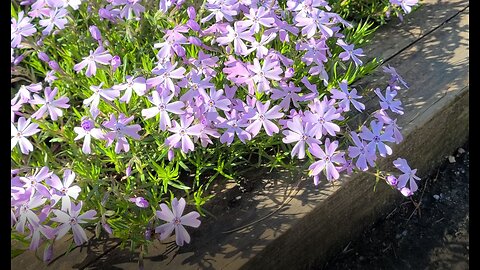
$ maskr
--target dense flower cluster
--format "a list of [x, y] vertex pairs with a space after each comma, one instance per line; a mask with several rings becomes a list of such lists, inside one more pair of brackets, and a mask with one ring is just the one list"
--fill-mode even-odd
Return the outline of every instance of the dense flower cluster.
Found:
[[[362, 66], [363, 50], [350, 43], [341, 30], [352, 25], [333, 12], [326, 0], [299, 1], [249, 0], [207, 0], [201, 7], [185, 6], [184, 1], [166, 0], [155, 1], [129, 0], [98, 1], [94, 4], [79, 0], [26, 0], [21, 2], [24, 10], [13, 16], [11, 27], [12, 69], [19, 68], [26, 55], [30, 58], [26, 65], [34, 62], [44, 78], [42, 82], [22, 85], [11, 101], [12, 153], [20, 170], [12, 167], [12, 226], [20, 233], [29, 233], [31, 250], [38, 248], [41, 241], [61, 238], [71, 229], [76, 244], [80, 245], [88, 239], [81, 225], [97, 218], [95, 209], [82, 212], [81, 192], [97, 188], [106, 192], [100, 181], [89, 177], [103, 173], [94, 171], [82, 173], [82, 179], [89, 179], [88, 184], [75, 185], [76, 174], [68, 169], [64, 169], [63, 182], [47, 165], [30, 174], [19, 161], [27, 154], [40, 161], [36, 152], [56, 158], [54, 154], [39, 146], [49, 135], [65, 148], [81, 149], [68, 156], [73, 159], [111, 158], [117, 174], [123, 166], [116, 161], [128, 156], [126, 178], [152, 176], [143, 173], [144, 166], [137, 156], [146, 148], [139, 142], [152, 138], [165, 150], [167, 161], [179, 163], [199, 148], [229, 146], [238, 141], [248, 147], [250, 143], [272, 137], [291, 148], [291, 156], [300, 159], [309, 158], [309, 174], [316, 184], [324, 178], [329, 181], [339, 179], [341, 172], [365, 171], [374, 166], [377, 158], [393, 154], [390, 145], [403, 140], [395, 119], [386, 113], [403, 115], [402, 103], [396, 96], [407, 85], [392, 66], [383, 69], [392, 76], [386, 88], [374, 90], [380, 99], [379, 108], [367, 124], [345, 135], [346, 143], [342, 147], [338, 135], [345, 132], [343, 124], [349, 113], [361, 113], [366, 109], [356, 89], [350, 87], [347, 80], [332, 77], [331, 62], [340, 61], [354, 68]], [[199, 213], [195, 211], [182, 216], [187, 201], [182, 198], [171, 202], [173, 212], [153, 194], [154, 190], [148, 194], [151, 202], [133, 192], [113, 199], [107, 196], [97, 204], [105, 207], [109, 200], [124, 200], [126, 207], [138, 206], [138, 211], [160, 208], [152, 217], [168, 222], [154, 229], [162, 241], [175, 230], [177, 244], [190, 243], [190, 237], [183, 226], [199, 227]], [[158, 29], [156, 44], [141, 44], [155, 56], [140, 63], [132, 63], [131, 52], [120, 49], [109, 39], [115, 34], [106, 27], [140, 25], [156, 19], [163, 24]], [[81, 45], [63, 44], [75, 51], [68, 52], [62, 49], [62, 31], [74, 31], [73, 19], [87, 13], [96, 18], [87, 26], [89, 36], [79, 39], [87, 42]], [[388, 181], [408, 197], [417, 190], [415, 180], [420, 180], [402, 158], [394, 163], [403, 173], [396, 182], [390, 177]], [[98, 221], [108, 233], [113, 233], [103, 209]], [[391, 1], [409, 13], [415, 1]], [[180, 186], [172, 176], [164, 185]], [[169, 20], [168, 14], [175, 14], [179, 19]], [[67, 168], [76, 160], [66, 160]], [[169, 177], [168, 171], [163, 168], [162, 175]], [[134, 39], [130, 31], [126, 38]], [[113, 169], [104, 167], [105, 173]]]

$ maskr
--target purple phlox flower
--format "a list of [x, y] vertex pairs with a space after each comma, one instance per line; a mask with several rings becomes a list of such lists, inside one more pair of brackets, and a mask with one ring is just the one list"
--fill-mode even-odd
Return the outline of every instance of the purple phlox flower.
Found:
[[121, 58], [117, 55], [115, 55], [111, 60], [110, 64], [113, 72], [115, 72], [117, 68], [121, 65]]
[[89, 28], [89, 31], [91, 35], [96, 41], [101, 42], [102, 38], [101, 33], [97, 26], [93, 25], [92, 24]]
[[306, 50], [306, 52], [301, 59], [305, 62], [308, 67], [313, 63], [322, 66], [328, 61], [327, 54], [330, 54], [328, 45], [326, 43], [326, 39], [317, 39], [311, 38], [308, 42], [304, 43], [298, 43], [298, 49], [302, 50]]
[[55, 71], [51, 70], [53, 71], [48, 71], [46, 75], [44, 80], [46, 80], [44, 81], [50, 84], [54, 81], [57, 80], [57, 77], [54, 75]]
[[66, 211], [71, 205], [71, 198], [76, 199], [80, 193], [81, 189], [78, 185], [71, 186], [75, 180], [76, 174], [68, 169], [64, 171], [63, 178], [62, 182], [56, 174], [52, 174], [51, 177], [46, 180], [46, 183], [50, 186], [55, 189], [51, 197], [52, 202], [52, 206], [56, 205], [61, 199], [62, 203], [61, 207], [62, 211]]
[[45, 28], [42, 32], [43, 35], [49, 35], [55, 26], [57, 26], [59, 30], [60, 29], [64, 29], [68, 21], [65, 17], [68, 13], [67, 9], [61, 8], [50, 9], [48, 16], [47, 15], [48, 18], [43, 19], [39, 21], [39, 24]]
[[223, 90], [221, 89], [217, 91], [213, 87], [210, 89], [210, 93], [209, 95], [202, 89], [199, 90], [200, 95], [202, 95], [204, 99], [204, 103], [206, 108], [206, 116], [207, 120], [212, 121], [218, 117], [218, 114], [217, 109], [219, 109], [225, 111], [230, 111], [230, 107], [231, 103], [229, 99], [224, 96], [223, 95]]
[[142, 0], [113, 0], [112, 3], [115, 6], [119, 6], [124, 5], [120, 13], [120, 17], [129, 20], [134, 18], [138, 20], [141, 13], [145, 12], [145, 7], [138, 3]]
[[228, 24], [226, 28], [228, 32], [225, 36], [221, 36], [216, 39], [219, 45], [225, 45], [231, 43], [233, 40], [235, 54], [242, 55], [247, 55], [249, 52], [246, 45], [243, 41], [244, 40], [251, 42], [255, 41], [255, 38], [252, 36], [253, 34], [247, 27], [241, 26], [239, 22], [235, 22], [233, 28]]
[[32, 211], [36, 208], [44, 204], [48, 200], [41, 195], [35, 196], [30, 196], [30, 192], [25, 194], [29, 196], [29, 200], [24, 201], [17, 209], [19, 214], [17, 214], [18, 220], [15, 227], [16, 230], [21, 233], [24, 233], [27, 222], [35, 228], [39, 226], [40, 220], [36, 213]]
[[38, 226], [34, 226], [30, 224], [26, 225], [28, 226], [30, 230], [30, 235], [26, 239], [30, 238], [31, 240], [30, 247], [29, 245], [29, 250], [37, 250], [41, 243], [41, 234], [43, 234], [44, 235], [46, 239], [54, 239], [56, 230], [50, 227], [50, 226], [38, 224]]
[[312, 111], [305, 111], [305, 121], [313, 123], [316, 134], [316, 138], [319, 139], [324, 135], [328, 133], [332, 136], [336, 136], [336, 132], [340, 132], [340, 127], [332, 121], [337, 120], [341, 117], [340, 116], [335, 107], [329, 103], [329, 101], [326, 97], [321, 101], [317, 100], [319, 99], [314, 99], [314, 101], [308, 105]]
[[26, 16], [24, 16], [24, 12], [22, 11], [18, 13], [18, 19], [12, 18], [11, 21], [11, 48], [15, 48], [19, 47], [23, 37], [31, 36], [32, 35], [37, 31], [35, 27], [30, 23], [31, 19], [30, 17]]
[[198, 97], [200, 94], [199, 90], [204, 90], [208, 88], [212, 88], [215, 86], [210, 82], [210, 78], [211, 77], [207, 76], [203, 79], [201, 75], [202, 73], [191, 70], [186, 77], [181, 81], [178, 84], [180, 87], [189, 89], [186, 93], [181, 96], [180, 99], [182, 101], [186, 101], [193, 100], [193, 98]]
[[226, 119], [217, 126], [220, 128], [225, 128], [227, 129], [220, 138], [220, 142], [229, 145], [233, 142], [234, 136], [236, 134], [242, 143], [246, 143], [246, 141], [251, 139], [251, 134], [242, 129], [249, 125], [246, 119], [240, 117], [240, 114], [236, 110], [232, 110], [229, 112], [225, 112]]
[[174, 123], [173, 127], [169, 129], [169, 131], [175, 133], [166, 139], [165, 144], [171, 147], [179, 148], [181, 146], [182, 152], [187, 153], [194, 150], [194, 144], [190, 137], [190, 136], [194, 136], [198, 137], [201, 133], [203, 128], [203, 124], [196, 124], [192, 126], [191, 125], [194, 119], [193, 117], [188, 117], [183, 114], [180, 118], [180, 125], [174, 119], [173, 123]]
[[181, 109], [186, 105], [180, 101], [170, 102], [173, 98], [175, 94], [169, 94], [164, 92], [161, 96], [157, 91], [152, 91], [152, 97], [148, 100], [156, 106], [146, 109], [142, 109], [142, 116], [147, 119], [154, 117], [158, 114], [160, 115], [160, 119], [159, 124], [160, 129], [164, 131], [171, 127], [171, 120], [168, 112], [180, 115], [186, 113]]
[[398, 179], [393, 175], [388, 175], [386, 178], [387, 183], [392, 186], [395, 187], [397, 187], [398, 181]]
[[318, 7], [323, 7], [328, 11], [332, 10], [330, 6], [329, 6], [327, 1], [323, 0], [308, 0], [302, 1], [292, 0], [288, 0], [287, 3], [287, 10], [293, 11], [306, 14], [310, 13], [314, 10], [318, 10]]
[[398, 114], [403, 115], [403, 109], [401, 106], [401, 101], [397, 99], [398, 100], [394, 100], [394, 98], [397, 94], [397, 91], [393, 90], [388, 86], [386, 90], [385, 96], [383, 96], [380, 89], [378, 88], [374, 90], [374, 91], [380, 99], [380, 105], [383, 110], [389, 109], [393, 112]]
[[197, 219], [201, 216], [197, 211], [193, 211], [185, 215], [182, 215], [184, 211], [186, 204], [185, 200], [182, 197], [179, 201], [176, 197], [171, 202], [172, 207], [171, 211], [165, 203], [160, 204], [161, 211], [156, 211], [156, 215], [158, 219], [168, 222], [155, 228], [155, 233], [160, 233], [160, 240], [163, 240], [170, 236], [174, 229], [175, 230], [176, 240], [176, 244], [179, 246], [183, 246], [184, 242], [190, 243], [190, 237], [184, 226], [187, 226], [196, 228], [200, 226], [201, 221]]
[[305, 101], [313, 100], [318, 97], [319, 94], [317, 89], [316, 85], [311, 84], [308, 80], [307, 77], [303, 77], [301, 80], [301, 81], [307, 89], [311, 91], [311, 93], [306, 94], [302, 96], [302, 100]]
[[298, 23], [295, 25], [302, 28], [302, 34], [308, 38], [313, 37], [316, 33], [318, 29], [325, 37], [329, 38], [333, 36], [333, 30], [329, 26], [331, 25], [330, 18], [326, 15], [324, 11], [316, 9], [309, 13], [308, 15], [304, 13], [299, 13], [295, 16], [294, 20]]
[[201, 49], [198, 54], [198, 57], [194, 60], [192, 64], [196, 67], [197, 71], [207, 77], [214, 77], [216, 74], [215, 67], [218, 67], [219, 58], [216, 56], [212, 56], [208, 54], [205, 54]]
[[189, 19], [186, 24], [189, 28], [196, 32], [200, 31], [201, 28], [199, 24], [195, 21], [196, 19], [196, 15], [197, 15], [194, 7], [193, 6], [189, 6], [187, 9], [187, 12]]
[[61, 0], [59, 1], [63, 2], [63, 7], [65, 8], [69, 6], [72, 7], [73, 10], [77, 10], [81, 4], [82, 0]]
[[342, 40], [338, 38], [337, 43], [337, 44], [342, 47], [345, 51], [339, 54], [339, 56], [343, 61], [347, 61], [351, 58], [355, 63], [357, 67], [362, 65], [364, 63], [357, 57], [361, 56], [365, 56], [365, 54], [363, 54], [363, 49], [359, 48], [358, 49], [354, 49], [354, 44], [349, 45]]
[[79, 214], [83, 205], [83, 202], [79, 202], [77, 206], [72, 202], [71, 207], [68, 207], [68, 212], [55, 209], [52, 210], [56, 217], [50, 219], [56, 222], [61, 223], [57, 228], [56, 226], [57, 234], [56, 240], [60, 239], [68, 232], [72, 229], [75, 243], [78, 246], [88, 241], [86, 234], [80, 224], [88, 223], [88, 220], [96, 219], [95, 215], [98, 213], [94, 210], [90, 210], [80, 215]]
[[130, 148], [129, 144], [126, 138], [128, 136], [136, 140], [138, 140], [142, 137], [137, 133], [141, 130], [141, 126], [137, 124], [131, 125], [126, 125], [134, 120], [134, 116], [126, 118], [124, 114], [122, 113], [119, 114], [118, 121], [116, 117], [112, 112], [109, 121], [104, 121], [103, 126], [111, 130], [104, 135], [104, 138], [107, 139], [107, 147], [111, 145], [116, 138], [117, 141], [115, 147], [115, 151], [118, 155], [122, 150], [128, 152]]
[[174, 28], [174, 30], [170, 30], [163, 36], [165, 42], [155, 43], [153, 48], [160, 49], [157, 54], [157, 59], [163, 59], [168, 60], [174, 53], [177, 54], [179, 52], [184, 50], [181, 44], [185, 44], [189, 42], [185, 36], [180, 33], [184, 31], [182, 29]]
[[34, 83], [36, 84], [31, 84], [26, 86], [24, 85], [21, 86], [18, 91], [14, 98], [14, 99], [20, 97], [21, 104], [22, 103], [31, 102], [31, 93], [37, 93], [43, 89], [42, 84], [40, 83]]
[[382, 68], [384, 72], [391, 75], [391, 77], [389, 81], [389, 85], [396, 90], [397, 90], [401, 87], [398, 87], [397, 83], [401, 83], [404, 87], [408, 89], [409, 87], [407, 83], [404, 80], [397, 72], [395, 68], [388, 65], [387, 67], [383, 66]]
[[329, 76], [326, 70], [324, 65], [315, 65], [310, 68], [309, 73], [311, 76], [316, 75], [320, 76], [319, 77], [323, 82], [324, 86], [328, 86]]
[[83, 104], [86, 105], [90, 107], [90, 111], [94, 119], [98, 115], [99, 111], [98, 106], [99, 106], [100, 98], [103, 98], [109, 101], [112, 101], [120, 95], [120, 91], [112, 88], [104, 89], [100, 88], [103, 86], [103, 82], [99, 84], [101, 85], [95, 86], [90, 86], [90, 90], [94, 91], [93, 95], [83, 101]]
[[370, 124], [372, 130], [370, 131], [366, 126], [362, 126], [362, 131], [359, 136], [366, 141], [370, 141], [367, 146], [367, 149], [375, 154], [377, 147], [379, 152], [382, 157], [386, 157], [387, 154], [390, 155], [392, 154], [392, 149], [387, 145], [383, 142], [394, 142], [393, 133], [391, 130], [386, 130], [382, 133], [383, 126], [384, 126], [383, 122], [372, 120]]
[[47, 5], [47, 1], [43, 0], [39, 0], [37, 1], [31, 5], [31, 9], [28, 13], [29, 16], [33, 18], [41, 17], [45, 17], [49, 16], [50, 12], [51, 12], [52, 8]]
[[290, 42], [289, 36], [288, 33], [290, 33], [294, 35], [294, 36], [298, 36], [299, 29], [296, 27], [280, 19], [276, 16], [274, 16], [274, 27], [267, 29], [264, 33], [264, 35], [269, 35], [269, 34], [274, 32], [278, 32], [279, 40], [282, 42]]
[[147, 79], [146, 83], [148, 88], [155, 87], [159, 85], [173, 93], [175, 92], [175, 88], [174, 83], [172, 79], [176, 79], [178, 80], [184, 78], [186, 70], [183, 66], [176, 69], [178, 62], [173, 63], [167, 62], [165, 66], [156, 70], [152, 70], [151, 72], [159, 76]]
[[406, 160], [401, 158], [397, 158], [393, 163], [396, 168], [403, 172], [403, 174], [398, 177], [398, 183], [397, 187], [399, 190], [407, 185], [407, 182], [409, 182], [409, 188], [412, 193], [416, 192], [418, 188], [418, 187], [415, 181], [416, 179], [417, 181], [422, 180], [417, 176], [415, 175], [417, 171], [417, 169], [411, 169]]
[[74, 139], [74, 140], [78, 140], [82, 138], [84, 138], [83, 146], [82, 147], [82, 151], [86, 154], [90, 154], [91, 152], [91, 137], [98, 139], [104, 139], [104, 135], [103, 131], [99, 128], [95, 128], [95, 124], [94, 121], [87, 117], [82, 117], [81, 127], [75, 127], [74, 130], [77, 135]]
[[124, 94], [119, 100], [128, 104], [130, 100], [132, 95], [132, 89], [139, 96], [143, 96], [146, 92], [147, 91], [146, 84], [146, 79], [142, 77], [139, 77], [135, 78], [132, 76], [127, 75], [126, 78], [126, 82], [122, 84], [112, 86], [112, 89], [117, 90], [125, 90]]
[[391, 129], [392, 133], [393, 131], [393, 136], [397, 144], [403, 141], [403, 137], [400, 131], [401, 128], [397, 125], [397, 119], [391, 119], [388, 115], [385, 110], [381, 109], [374, 113], [374, 117], [375, 117], [380, 121], [386, 124], [387, 124], [386, 129]]
[[390, 0], [391, 5], [392, 4], [401, 6], [401, 7], [404, 11], [407, 14], [411, 12], [412, 8], [412, 6], [416, 5], [418, 2], [418, 0]]
[[244, 14], [245, 18], [248, 18], [248, 20], [239, 21], [239, 23], [243, 27], [251, 27], [250, 30], [251, 31], [257, 34], [260, 30], [260, 25], [263, 25], [265, 27], [272, 27], [275, 21], [275, 20], [271, 14], [271, 10], [268, 10], [264, 7], [259, 7], [258, 9], [252, 8], [250, 8], [249, 13]]
[[267, 135], [271, 136], [275, 133], [279, 133], [279, 129], [275, 123], [270, 120], [273, 119], [278, 119], [284, 116], [284, 114], [280, 112], [281, 107], [277, 105], [273, 106], [269, 111], [270, 101], [268, 101], [264, 104], [257, 100], [256, 105], [256, 112], [254, 116], [248, 119], [254, 121], [245, 129], [252, 134], [252, 137], [255, 137], [259, 132], [262, 126], [263, 126]]
[[133, 198], [129, 198], [129, 201], [136, 204], [138, 207], [143, 208], [147, 208], [149, 205], [148, 201], [146, 200], [142, 197], [131, 197]]
[[260, 59], [265, 57], [268, 54], [269, 50], [266, 46], [269, 43], [275, 39], [276, 35], [276, 33], [271, 33], [268, 35], [263, 34], [261, 37], [260, 43], [255, 40], [251, 43], [251, 47], [248, 52], [249, 55], [252, 51], [256, 51], [256, 57]]
[[347, 175], [351, 175], [352, 174], [355, 167], [355, 165], [353, 163], [353, 159], [346, 159], [344, 164], [342, 164], [342, 167], [338, 169], [338, 172], [341, 172], [346, 170]]
[[229, 56], [229, 59], [223, 63], [225, 66], [222, 71], [226, 74], [227, 79], [234, 83], [238, 85], [240, 85], [244, 83], [249, 83], [253, 84], [252, 75], [248, 68], [246, 64], [240, 60], [236, 60], [233, 56]]
[[23, 154], [27, 154], [33, 150], [33, 146], [30, 142], [26, 137], [32, 136], [40, 131], [37, 124], [31, 123], [31, 119], [26, 120], [24, 117], [20, 117], [17, 124], [18, 128], [11, 122], [11, 151], [18, 143]]
[[[214, 128], [210, 127], [206, 121], [202, 121], [202, 128], [199, 136], [198, 137], [202, 146], [203, 147], [207, 147], [209, 143], [210, 144], [213, 144], [213, 142], [210, 137], [218, 138], [220, 137], [220, 133]], [[194, 138], [195, 143], [197, 139], [198, 138]]]
[[55, 87], [52, 91], [50, 87], [46, 87], [44, 90], [45, 98], [43, 98], [36, 94], [33, 95], [33, 100], [30, 101], [31, 104], [39, 104], [43, 105], [32, 115], [33, 118], [38, 119], [42, 118], [47, 111], [53, 121], [57, 120], [59, 116], [63, 116], [63, 112], [60, 108], [66, 109], [70, 107], [69, 103], [69, 98], [65, 96], [60, 97], [59, 99], [55, 100], [54, 99], [58, 92], [58, 89]]
[[318, 175], [325, 169], [324, 175], [325, 174], [328, 181], [335, 180], [339, 178], [339, 174], [338, 169], [334, 164], [342, 164], [346, 163], [343, 152], [335, 152], [338, 147], [338, 141], [334, 141], [330, 143], [330, 139], [328, 137], [325, 141], [325, 152], [318, 144], [312, 144], [309, 148], [310, 153], [316, 157], [320, 159], [314, 163], [309, 166], [309, 176]]
[[290, 82], [289, 84], [282, 82], [280, 82], [280, 89], [271, 89], [272, 93], [270, 97], [272, 100], [276, 100], [281, 99], [279, 106], [282, 107], [286, 112], [290, 107], [291, 102], [293, 102], [293, 104], [296, 108], [300, 108], [298, 102], [302, 100], [301, 98], [297, 93], [301, 92], [301, 87], [296, 87], [294, 83]]
[[270, 83], [268, 79], [280, 81], [282, 79], [279, 75], [283, 72], [278, 61], [271, 61], [268, 57], [264, 61], [263, 66], [260, 66], [259, 60], [255, 57], [253, 65], [247, 65], [247, 68], [255, 74], [252, 79], [257, 85], [257, 91], [262, 92], [267, 92], [270, 88]]
[[348, 156], [352, 158], [358, 158], [355, 164], [357, 168], [363, 171], [368, 170], [368, 166], [373, 167], [375, 164], [376, 157], [375, 152], [371, 152], [373, 151], [367, 147], [368, 144], [359, 138], [357, 133], [352, 131], [350, 134], [354, 144], [354, 146], [348, 146]]
[[266, 57], [266, 59], [268, 59], [272, 62], [277, 61], [286, 67], [292, 66], [294, 63], [294, 61], [292, 59], [288, 58], [278, 51], [274, 50], [275, 49], [270, 49]]
[[303, 159], [305, 156], [305, 144], [306, 142], [310, 148], [314, 144], [318, 145], [322, 143], [318, 139], [314, 138], [315, 133], [312, 124], [307, 122], [307, 123], [301, 121], [301, 116], [296, 116], [291, 121], [287, 121], [286, 124], [289, 129], [282, 132], [285, 136], [282, 140], [285, 143], [290, 143], [297, 142], [293, 148], [291, 152], [292, 157], [296, 156], [300, 159]]
[[350, 103], [352, 103], [355, 108], [360, 112], [364, 110], [365, 109], [365, 105], [355, 100], [363, 97], [357, 95], [357, 90], [353, 87], [349, 93], [348, 89], [348, 85], [346, 80], [344, 80], [339, 83], [339, 86], [342, 91], [336, 90], [338, 89], [332, 88], [330, 91], [332, 94], [331, 98], [336, 99], [340, 99], [339, 106], [346, 112], [350, 110]]
[[233, 16], [237, 15], [238, 6], [239, 4], [237, 0], [222, 0], [224, 1], [216, 0], [208, 0], [205, 5], [205, 9], [212, 12], [205, 17], [201, 19], [201, 23], [204, 23], [210, 20], [215, 16], [215, 20], [217, 23], [222, 21], [225, 17], [225, 19], [230, 22], [234, 20]]
[[32, 196], [35, 195], [36, 191], [37, 191], [43, 196], [47, 198], [50, 198], [50, 193], [47, 187], [45, 187], [41, 182], [48, 178], [54, 173], [50, 172], [49, 173], [49, 168], [45, 166], [46, 167], [42, 167], [39, 171], [38, 168], [37, 168], [34, 174], [30, 176], [24, 177], [20, 177], [19, 179], [23, 184], [23, 186], [27, 192], [31, 192]]
[[167, 13], [169, 8], [174, 4], [172, 3], [176, 0], [160, 0], [159, 5], [159, 10], [163, 12], [163, 13]]
[[84, 60], [74, 66], [74, 71], [78, 72], [84, 68], [87, 67], [85, 74], [87, 77], [91, 77], [91, 76], [96, 74], [96, 70], [97, 68], [96, 63], [102, 64], [105, 65], [109, 65], [111, 60], [112, 60], [112, 55], [101, 46], [100, 46], [94, 51], [90, 50], [90, 52], [89, 56], [83, 58]]
[[98, 13], [100, 18], [109, 20], [110, 21], [113, 23], [116, 23], [119, 18], [120, 20], [120, 9], [116, 8], [114, 8], [114, 6], [109, 4], [103, 8], [100, 8]]

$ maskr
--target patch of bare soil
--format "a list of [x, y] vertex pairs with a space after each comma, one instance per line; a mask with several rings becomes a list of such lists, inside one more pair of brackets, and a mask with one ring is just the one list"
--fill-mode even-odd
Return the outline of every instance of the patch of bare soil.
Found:
[[467, 142], [464, 146], [456, 151], [450, 158], [446, 158], [442, 165], [438, 168], [433, 169], [431, 175], [423, 178], [419, 185], [419, 191], [413, 197], [413, 201], [420, 202], [418, 208], [410, 199], [406, 199], [390, 213], [386, 215], [369, 228], [357, 239], [349, 243], [341, 253], [337, 255], [324, 265], [313, 268], [326, 270], [367, 269], [469, 269], [469, 146]]

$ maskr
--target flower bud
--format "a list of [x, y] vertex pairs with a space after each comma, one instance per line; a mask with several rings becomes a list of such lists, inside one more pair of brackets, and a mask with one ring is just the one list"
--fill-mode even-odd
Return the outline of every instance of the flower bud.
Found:
[[59, 65], [56, 61], [52, 60], [48, 62], [49, 67], [53, 70], [57, 71], [61, 70], [60, 66]]
[[392, 187], [393, 185], [395, 188], [398, 183], [398, 181], [396, 177], [392, 175], [387, 176], [387, 179], [386, 179], [389, 185], [390, 184]]
[[45, 62], [49, 62], [50, 60], [47, 54], [43, 52], [38, 52], [38, 56], [41, 61]]
[[196, 12], [194, 7], [193, 6], [189, 6], [187, 9], [187, 13], [189, 17], [191, 20], [195, 20], [196, 18]]
[[119, 56], [117, 55], [113, 57], [111, 61], [112, 70], [115, 71], [121, 64], [121, 60]]
[[94, 25], [93, 25], [89, 27], [89, 31], [90, 31], [92, 37], [97, 41], [101, 41], [102, 37], [101, 36], [100, 30]]

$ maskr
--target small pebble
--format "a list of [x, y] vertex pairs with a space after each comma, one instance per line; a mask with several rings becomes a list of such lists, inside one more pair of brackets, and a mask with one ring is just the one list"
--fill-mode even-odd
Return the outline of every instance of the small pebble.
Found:
[[458, 151], [458, 153], [462, 154], [466, 152], [465, 151], [463, 148], [459, 148]]
[[439, 200], [440, 198], [440, 196], [436, 194], [434, 196], [433, 194], [433, 198], [436, 200]]
[[448, 156], [448, 159], [450, 163], [455, 163], [456, 161], [454, 156]]
[[240, 196], [235, 197], [236, 200], [239, 200], [243, 197]]

